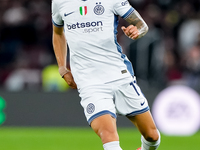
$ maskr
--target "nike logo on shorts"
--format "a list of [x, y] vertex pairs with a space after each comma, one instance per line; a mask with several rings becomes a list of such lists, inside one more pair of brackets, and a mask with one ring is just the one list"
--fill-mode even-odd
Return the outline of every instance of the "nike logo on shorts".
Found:
[[141, 106], [143, 106], [145, 104], [145, 100], [142, 104], [141, 102]]

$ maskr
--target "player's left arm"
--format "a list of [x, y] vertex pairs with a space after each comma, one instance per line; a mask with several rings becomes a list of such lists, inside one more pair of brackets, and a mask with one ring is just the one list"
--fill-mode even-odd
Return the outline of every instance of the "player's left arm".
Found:
[[129, 16], [125, 19], [130, 25], [127, 27], [122, 26], [121, 28], [127, 37], [128, 36], [130, 38], [135, 40], [136, 39], [143, 37], [148, 31], [148, 27], [146, 23], [140, 15], [135, 9]]

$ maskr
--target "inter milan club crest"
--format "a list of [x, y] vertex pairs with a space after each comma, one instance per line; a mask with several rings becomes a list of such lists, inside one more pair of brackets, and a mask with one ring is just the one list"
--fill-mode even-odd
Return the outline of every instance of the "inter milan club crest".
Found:
[[86, 109], [88, 114], [92, 114], [95, 110], [95, 105], [91, 103], [88, 104]]
[[81, 6], [83, 7], [79, 7], [80, 14], [83, 16], [85, 16], [87, 13], [87, 6]]
[[104, 8], [101, 4], [101, 2], [95, 4], [97, 5], [94, 7], [94, 13], [97, 15], [102, 15], [103, 14], [105, 9]]

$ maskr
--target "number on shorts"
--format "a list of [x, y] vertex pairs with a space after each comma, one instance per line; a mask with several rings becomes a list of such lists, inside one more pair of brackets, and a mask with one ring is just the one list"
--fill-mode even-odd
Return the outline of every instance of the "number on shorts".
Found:
[[[130, 85], [133, 86], [133, 87], [138, 95], [139, 96], [140, 95], [135, 86], [133, 82], [131, 82]], [[135, 82], [135, 81], [134, 80], [134, 82]]]

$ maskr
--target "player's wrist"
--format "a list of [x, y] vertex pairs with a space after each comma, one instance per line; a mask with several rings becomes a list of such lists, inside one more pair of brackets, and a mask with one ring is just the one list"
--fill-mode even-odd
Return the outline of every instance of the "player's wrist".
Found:
[[59, 74], [60, 74], [63, 79], [64, 77], [64, 75], [70, 72], [65, 66], [60, 66], [59, 69]]

